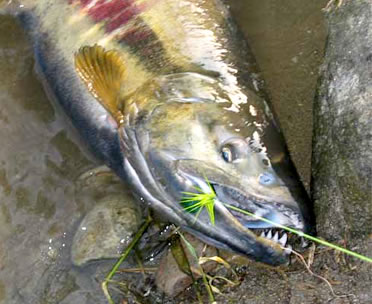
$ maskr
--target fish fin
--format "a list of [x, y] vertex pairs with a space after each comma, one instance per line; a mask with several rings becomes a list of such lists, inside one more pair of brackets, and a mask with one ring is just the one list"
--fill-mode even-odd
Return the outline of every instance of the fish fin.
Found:
[[118, 52], [114, 50], [107, 51], [101, 46], [96, 45], [92, 46], [83, 46], [75, 55], [75, 68], [78, 74], [94, 97], [103, 105], [118, 122], [123, 118], [120, 110], [120, 94], [121, 88], [125, 75], [125, 69], [124, 64]]

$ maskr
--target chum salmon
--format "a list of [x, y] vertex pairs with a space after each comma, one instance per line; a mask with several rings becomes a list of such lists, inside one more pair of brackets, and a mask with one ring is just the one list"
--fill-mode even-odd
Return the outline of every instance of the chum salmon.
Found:
[[[287, 234], [282, 231], [271, 232], [275, 225], [240, 212], [242, 210], [282, 225], [306, 232], [313, 231], [313, 217], [308, 197], [291, 161], [282, 135], [271, 111], [254, 58], [233, 20], [226, 5], [219, 0], [40, 0], [2, 1], [1, 13], [16, 14], [33, 43], [38, 74], [47, 92], [62, 108], [95, 155], [131, 186], [139, 204], [148, 206], [165, 220], [173, 223], [209, 244], [247, 256], [255, 260], [274, 265], [282, 264], [288, 260]], [[187, 200], [188, 206], [183, 205], [184, 193], [211, 194], [214, 203], [203, 209], [195, 196]]]

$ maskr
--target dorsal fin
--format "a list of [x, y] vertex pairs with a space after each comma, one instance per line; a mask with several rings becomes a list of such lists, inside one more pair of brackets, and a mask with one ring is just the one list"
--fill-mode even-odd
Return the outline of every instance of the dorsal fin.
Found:
[[75, 67], [78, 74], [94, 97], [104, 106], [117, 121], [120, 125], [122, 119], [122, 115], [120, 111], [120, 90], [124, 79], [125, 69], [124, 64], [118, 52], [114, 50], [107, 51], [101, 46], [96, 45], [92, 46], [83, 46], [75, 55]]

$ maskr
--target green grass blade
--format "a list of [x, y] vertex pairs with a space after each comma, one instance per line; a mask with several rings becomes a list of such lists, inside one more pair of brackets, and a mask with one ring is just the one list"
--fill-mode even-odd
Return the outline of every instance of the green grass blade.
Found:
[[200, 187], [193, 187], [201, 193], [184, 192], [180, 192], [185, 196], [181, 198], [180, 203], [183, 207], [186, 212], [193, 213], [197, 211], [196, 220], [203, 208], [206, 208], [211, 221], [212, 225], [215, 225], [215, 218], [214, 207], [216, 195], [213, 189], [208, 180], [207, 181], [208, 185], [210, 189], [210, 193], [204, 193]]
[[214, 224], [215, 226], [215, 220], [214, 207], [214, 203], [212, 204], [207, 204], [206, 206], [208, 214], [209, 214], [210, 220], [213, 226]]
[[323, 240], [296, 230], [295, 229], [278, 224], [272, 221], [254, 214], [247, 211], [234, 206], [228, 204], [224, 204], [228, 209], [234, 210], [239, 212], [256, 218], [260, 220], [290, 232], [302, 237], [304, 237], [310, 240], [323, 245], [334, 249], [367, 262], [372, 263], [372, 258], [365, 256], [344, 248]]

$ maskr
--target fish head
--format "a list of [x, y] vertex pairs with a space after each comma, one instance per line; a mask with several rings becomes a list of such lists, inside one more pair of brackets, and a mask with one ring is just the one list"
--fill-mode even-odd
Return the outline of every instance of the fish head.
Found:
[[[246, 90], [247, 101], [235, 105], [224, 86], [214, 78], [192, 73], [181, 73], [157, 78], [127, 98], [126, 121], [119, 130], [124, 159], [124, 167], [134, 188], [151, 206], [156, 212], [208, 243], [220, 248], [227, 249], [259, 261], [274, 265], [284, 263], [287, 259], [285, 246], [287, 235], [269, 236], [265, 234], [259, 236], [254, 232], [275, 227], [271, 222], [306, 232], [312, 230], [312, 219], [307, 196], [287, 153], [283, 139], [270, 114], [264, 101], [251, 90]], [[208, 193], [213, 196], [213, 220], [207, 208], [193, 208], [194, 200], [189, 197], [190, 193]], [[270, 223], [253, 216], [242, 213], [238, 209], [271, 221]]]

